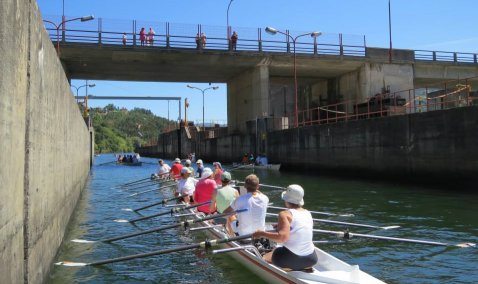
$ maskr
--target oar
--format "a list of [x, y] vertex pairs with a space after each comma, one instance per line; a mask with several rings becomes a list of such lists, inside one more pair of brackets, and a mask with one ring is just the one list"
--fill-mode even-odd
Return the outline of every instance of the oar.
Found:
[[365, 234], [353, 233], [346, 231], [345, 232], [339, 231], [334, 231], [317, 229], [313, 229], [313, 232], [336, 235], [336, 236], [341, 237], [348, 239], [353, 237], [370, 238], [368, 239], [386, 240], [404, 242], [421, 244], [441, 246], [452, 247], [462, 247], [460, 248], [469, 247], [474, 247], [477, 245], [473, 243], [465, 243], [453, 244], [440, 242], [412, 239], [392, 237], [381, 236]]
[[96, 166], [100, 166], [112, 163], [116, 162], [116, 160], [108, 162], [107, 162], [96, 165]]
[[124, 189], [121, 189], [124, 191], [133, 190], [149, 187], [160, 183], [156, 182], [157, 181], [150, 181], [150, 183], [143, 185], [132, 187]]
[[[378, 229], [382, 229], [386, 230], [398, 228], [401, 226], [377, 226], [365, 224], [355, 223], [346, 222], [336, 221], [324, 219], [315, 219], [314, 217], [313, 221], [317, 222], [334, 224], [348, 226], [362, 227], [367, 228]], [[278, 214], [271, 213], [267, 213], [268, 216], [278, 216]]]
[[176, 186], [176, 184], [167, 184], [169, 185], [165, 185], [158, 188], [154, 188], [152, 189], [139, 192], [128, 195], [128, 197], [131, 197], [146, 193], [158, 190], [165, 188], [172, 187], [172, 186]]
[[139, 182], [146, 180], [149, 180], [150, 178], [149, 176], [148, 178], [144, 178], [139, 180], [132, 181], [127, 183], [122, 184], [119, 186], [125, 186]]
[[[272, 188], [277, 189], [286, 190], [286, 188], [284, 187], [271, 185], [265, 184], [259, 184], [259, 186], [268, 188]], [[244, 182], [242, 181], [236, 181], [237, 184], [244, 184]]]
[[124, 190], [130, 190], [128, 189], [133, 188], [137, 186], [142, 184], [147, 183], [158, 182], [154, 179], [153, 179], [149, 178], [151, 179], [141, 181], [133, 184], [131, 184], [124, 186], [116, 187]]
[[[139, 211], [155, 206], [160, 205], [164, 205], [168, 202], [170, 201], [177, 200], [183, 197], [184, 196], [179, 196], [168, 199], [163, 199], [162, 201], [154, 203], [138, 208], [135, 209], [125, 208], [121, 210], [128, 211], [135, 211], [135, 212]], [[195, 207], [190, 207], [193, 208]], [[199, 204], [198, 206], [200, 206]]]
[[[208, 201], [202, 203], [189, 206], [185, 207], [181, 207], [173, 208], [169, 211], [157, 213], [152, 215], [142, 217], [130, 220], [120, 219], [113, 220], [116, 222], [123, 223], [133, 223], [149, 219], [156, 217], [165, 215], [169, 214], [173, 215], [175, 213], [189, 209], [197, 207], [208, 204], [212, 201]], [[176, 199], [182, 198], [180, 197], [176, 197]]]
[[55, 265], [59, 265], [71, 267], [80, 267], [87, 266], [102, 265], [106, 264], [119, 262], [139, 258], [143, 258], [151, 256], [164, 254], [183, 251], [192, 249], [201, 248], [209, 248], [217, 246], [220, 244], [235, 241], [251, 238], [253, 234], [248, 234], [243, 236], [231, 237], [232, 238], [227, 237], [222, 239], [207, 240], [199, 243], [189, 245], [163, 250], [158, 250], [146, 253], [132, 255], [116, 258], [109, 259], [87, 263], [74, 262], [64, 261], [55, 263]]
[[[338, 214], [326, 212], [312, 211], [309, 210], [310, 213], [313, 214], [329, 216], [349, 217], [353, 217], [355, 215], [353, 214]], [[281, 207], [272, 206], [268, 206], [268, 208], [282, 210], [287, 210], [287, 208]]]
[[137, 236], [165, 230], [179, 227], [183, 226], [187, 230], [189, 226], [193, 224], [224, 217], [227, 216], [238, 213], [241, 213], [248, 210], [246, 209], [241, 209], [243, 210], [238, 210], [234, 212], [230, 212], [226, 213], [212, 215], [202, 218], [190, 220], [187, 220], [173, 224], [160, 227], [153, 228], [148, 230], [132, 233], [120, 236], [105, 239], [101, 240], [90, 240], [74, 239], [70, 241], [80, 243], [88, 243], [107, 242], [111, 242], [115, 241], [129, 238]]

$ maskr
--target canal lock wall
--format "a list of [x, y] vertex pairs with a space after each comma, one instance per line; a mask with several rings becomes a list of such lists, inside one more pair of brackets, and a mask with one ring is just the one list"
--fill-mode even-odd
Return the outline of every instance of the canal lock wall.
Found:
[[70, 90], [69, 84], [54, 47], [45, 29], [36, 1], [23, 1], [5, 0], [0, 6], [0, 147], [0, 161], [2, 165], [0, 172], [0, 283], [44, 283], [61, 242], [71, 215], [87, 179], [90, 167], [93, 141], [93, 133], [85, 123]]
[[[160, 134], [158, 145], [137, 149], [142, 155], [165, 158], [185, 157], [189, 152], [196, 152], [196, 157], [208, 162], [218, 161], [225, 162], [239, 162], [244, 152], [257, 154], [266, 153], [271, 163], [281, 163], [283, 169], [288, 169], [315, 172], [326, 171], [330, 174], [348, 175], [388, 179], [421, 179], [426, 182], [436, 182], [452, 180], [459, 181], [477, 180], [478, 176], [478, 106], [471, 106], [452, 109], [386, 117], [381, 117], [320, 125], [313, 125], [304, 127], [273, 131], [267, 131], [267, 121], [250, 122], [246, 134], [236, 134], [206, 139], [198, 136], [189, 138], [185, 129]], [[259, 126], [256, 132], [255, 125]]]

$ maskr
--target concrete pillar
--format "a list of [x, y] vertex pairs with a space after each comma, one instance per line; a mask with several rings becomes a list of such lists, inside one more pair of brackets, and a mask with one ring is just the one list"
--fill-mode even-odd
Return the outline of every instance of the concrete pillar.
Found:
[[349, 100], [362, 102], [366, 100], [377, 93], [381, 93], [382, 88], [390, 87], [391, 93], [414, 88], [414, 72], [413, 65], [405, 63], [401, 64], [375, 63], [365, 63], [358, 70], [351, 72], [339, 77], [339, 93], [345, 101], [349, 101]]
[[269, 91], [269, 68], [266, 63], [256, 66], [255, 68], [246, 71], [228, 81], [228, 124], [230, 133], [244, 133], [246, 130], [246, 121], [254, 120], [258, 117], [268, 116], [270, 114]]

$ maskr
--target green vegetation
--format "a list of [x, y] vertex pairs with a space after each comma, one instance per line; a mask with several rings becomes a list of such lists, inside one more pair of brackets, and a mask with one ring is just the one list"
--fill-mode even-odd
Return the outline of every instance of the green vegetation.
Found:
[[130, 111], [116, 107], [111, 103], [103, 108], [90, 108], [89, 113], [92, 118], [93, 124], [95, 131], [95, 153], [116, 152], [132, 152], [138, 146], [155, 143], [160, 132], [175, 123], [164, 118], [156, 116], [149, 110], [137, 108]]

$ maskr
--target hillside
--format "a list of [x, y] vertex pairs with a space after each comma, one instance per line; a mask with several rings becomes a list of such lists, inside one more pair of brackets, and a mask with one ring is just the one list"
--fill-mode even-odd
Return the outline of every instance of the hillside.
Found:
[[132, 152], [136, 146], [154, 143], [157, 139], [158, 135], [162, 130], [175, 123], [164, 118], [156, 116], [149, 110], [140, 108], [136, 108], [130, 111], [116, 107], [112, 103], [102, 108], [90, 108], [89, 113], [92, 118], [95, 131], [95, 153], [116, 152]]

